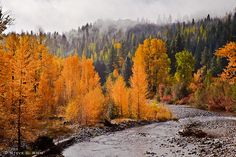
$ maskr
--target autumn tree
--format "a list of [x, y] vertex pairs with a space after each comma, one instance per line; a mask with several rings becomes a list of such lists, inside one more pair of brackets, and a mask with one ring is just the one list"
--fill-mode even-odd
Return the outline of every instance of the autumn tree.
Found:
[[83, 109], [82, 111], [84, 116], [82, 118], [82, 124], [94, 124], [98, 122], [102, 117], [101, 118], [102, 113], [101, 112], [104, 106], [103, 106], [105, 99], [100, 86], [97, 87], [96, 87], [92, 90], [91, 90], [87, 93], [86, 93], [83, 99], [82, 103], [84, 103]]
[[32, 140], [33, 134], [36, 133], [35, 131], [37, 123], [36, 122], [37, 101], [35, 87], [37, 83], [35, 79], [37, 73], [38, 53], [35, 51], [39, 45], [38, 41], [34, 37], [26, 35], [18, 36], [12, 35], [14, 36], [10, 37], [6, 44], [8, 49], [5, 51], [12, 51], [13, 49], [11, 60], [10, 58], [11, 71], [10, 76], [11, 74], [11, 79], [9, 80], [11, 85], [11, 90], [9, 90], [9, 95], [12, 95], [10, 103], [12, 109], [9, 116], [13, 118], [13, 122], [10, 127], [14, 130], [15, 127], [16, 129], [18, 141], [18, 150], [22, 149], [21, 148], [21, 144], [22, 138], [25, 139]]
[[142, 51], [143, 47], [144, 46], [140, 45], [137, 50], [133, 59], [134, 64], [132, 70], [133, 75], [132, 76], [130, 80], [131, 84], [131, 91], [130, 89], [131, 95], [131, 108], [132, 116], [138, 119], [140, 119], [144, 117], [145, 115], [145, 106], [147, 102], [146, 101], [147, 90], [148, 86], [146, 78], [147, 78], [147, 76], [145, 70], [144, 61], [142, 55]]
[[6, 53], [2, 50], [4, 49], [0, 49], [0, 83], [0, 127], [0, 136], [5, 137], [7, 136], [5, 134], [7, 133], [6, 128], [6, 122], [8, 122], [7, 116], [9, 112], [8, 108], [7, 107], [6, 108], [8, 99], [7, 95], [9, 88], [9, 82], [8, 78], [9, 74], [8, 62]]
[[58, 92], [55, 90], [61, 90], [55, 87], [57, 86], [56, 82], [59, 77], [59, 70], [57, 60], [58, 59], [50, 54], [49, 53], [46, 48], [45, 48], [41, 55], [41, 69], [39, 85], [38, 89], [39, 101], [39, 112], [43, 119], [48, 119], [48, 118], [56, 113], [56, 109], [59, 105], [57, 104], [56, 103], [56, 95], [59, 91]]
[[115, 105], [118, 110], [118, 115], [121, 117], [127, 117], [128, 115], [128, 102], [129, 96], [128, 89], [126, 87], [124, 80], [122, 76], [118, 76], [118, 77], [115, 82], [112, 88], [112, 97], [114, 101]]
[[221, 48], [216, 51], [216, 56], [226, 58], [228, 62], [228, 63], [227, 67], [226, 67], [221, 75], [221, 78], [224, 80], [226, 80], [233, 84], [234, 83], [236, 82], [236, 42], [231, 42], [225, 45], [225, 46]]
[[[70, 100], [75, 98], [78, 94], [78, 88], [79, 80], [81, 73], [81, 65], [80, 60], [77, 54], [75, 54], [68, 57], [64, 60], [63, 69], [61, 73], [63, 81], [64, 81], [65, 89], [65, 101], [67, 104]], [[61, 82], [62, 84], [64, 83], [62, 82]]]
[[[2, 48], [1, 47], [0, 54], [0, 81], [1, 79], [0, 86], [0, 127], [1, 125], [0, 132], [2, 133], [4, 132], [6, 123], [7, 121], [7, 115], [8, 109], [6, 108], [7, 104], [6, 106], [7, 98], [8, 100], [7, 94], [9, 90], [10, 89], [8, 85], [9, 85], [10, 68], [9, 67], [8, 55], [6, 54]], [[14, 19], [8, 14], [3, 12], [1, 7], [0, 10], [0, 35], [2, 39], [2, 34], [4, 30], [6, 30], [8, 26], [12, 23]]]
[[106, 80], [105, 86], [104, 86], [106, 90], [105, 91], [105, 108], [102, 110], [104, 110], [104, 114], [105, 118], [109, 119], [113, 118], [117, 116], [117, 110], [116, 112], [113, 98], [112, 93], [112, 91], [114, 83], [112, 79], [112, 78], [111, 74]]
[[78, 83], [76, 87], [77, 87], [77, 94], [74, 100], [71, 101], [67, 107], [66, 112], [66, 116], [68, 119], [81, 124], [93, 124], [99, 120], [99, 116], [104, 103], [105, 99], [102, 92], [101, 86], [99, 81], [99, 77], [97, 73], [94, 69], [93, 62], [91, 59], [87, 59], [83, 55], [80, 65], [81, 63], [81, 73], [79, 77], [77, 77]]
[[63, 76], [62, 77], [63, 61], [65, 61], [61, 58], [55, 58], [54, 61], [57, 66], [57, 79], [56, 79], [54, 84], [55, 86], [55, 91], [54, 89], [55, 95], [55, 104], [59, 105], [57, 106], [62, 106], [62, 109], [63, 107], [66, 103], [66, 99], [64, 98], [66, 98], [65, 94], [66, 90], [65, 91], [66, 87], [65, 82]]
[[13, 69], [13, 58], [19, 45], [19, 39], [16, 34], [11, 34], [1, 43], [0, 54], [0, 100], [1, 112], [1, 118], [0, 118], [3, 123], [1, 124], [2, 134], [3, 132], [5, 139], [9, 138], [14, 139], [16, 138], [16, 131], [15, 129], [17, 124], [16, 123], [16, 106], [14, 102], [15, 101], [14, 96], [14, 90]]
[[159, 39], [152, 39], [150, 38], [145, 40], [142, 46], [139, 46], [143, 59], [147, 76], [148, 86], [149, 96], [152, 97], [155, 95], [157, 90], [161, 84], [166, 84], [168, 80], [169, 76], [170, 68], [170, 59], [168, 58], [166, 45], [165, 42]]

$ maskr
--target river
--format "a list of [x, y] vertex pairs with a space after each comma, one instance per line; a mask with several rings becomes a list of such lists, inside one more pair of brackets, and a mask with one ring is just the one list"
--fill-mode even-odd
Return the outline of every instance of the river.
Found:
[[[77, 143], [65, 149], [62, 153], [63, 156], [68, 157], [126, 157], [161, 156], [165, 157], [168, 156], [172, 157], [185, 156], [193, 157], [196, 156], [225, 156], [230, 157], [236, 156], [236, 118], [232, 116], [227, 116], [216, 113], [206, 111], [193, 108], [186, 106], [169, 105], [169, 106], [173, 113], [179, 120], [177, 121], [173, 121], [161, 122], [139, 127], [124, 130], [96, 137], [84, 142]], [[197, 123], [199, 128], [211, 136], [207, 136], [203, 138], [189, 137], [182, 137], [179, 133], [185, 126], [192, 123]]]

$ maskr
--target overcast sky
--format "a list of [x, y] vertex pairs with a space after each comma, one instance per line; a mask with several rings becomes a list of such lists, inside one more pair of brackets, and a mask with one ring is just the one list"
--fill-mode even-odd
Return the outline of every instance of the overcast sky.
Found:
[[10, 11], [15, 20], [14, 25], [9, 28], [8, 31], [15, 31], [19, 32], [23, 30], [26, 31], [34, 30], [35, 31], [42, 27], [45, 32], [52, 31], [64, 32], [82, 25], [88, 22], [93, 22], [99, 19], [130, 19], [135, 20], [143, 18], [146, 18], [154, 22], [157, 22], [158, 15], [168, 17], [170, 14], [174, 20], [183, 16], [196, 17], [206, 16], [209, 13], [215, 16], [220, 16], [225, 15], [226, 12], [233, 11], [236, 6], [236, 0], [0, 0], [0, 3], [4, 11]]

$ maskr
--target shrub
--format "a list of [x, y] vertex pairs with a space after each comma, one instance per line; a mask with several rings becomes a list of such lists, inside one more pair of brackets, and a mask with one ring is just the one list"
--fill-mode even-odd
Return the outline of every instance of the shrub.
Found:
[[228, 111], [226, 112], [232, 111], [233, 108], [235, 103], [234, 94], [234, 84], [233, 86], [226, 82], [220, 81], [221, 80], [217, 80], [209, 86], [208, 89], [207, 93], [208, 105], [209, 110], [223, 110]]
[[163, 95], [160, 100], [161, 102], [168, 103], [168, 104], [173, 103], [173, 98], [171, 92], [171, 88], [167, 87], [164, 89]]
[[207, 109], [207, 93], [206, 89], [202, 88], [203, 89], [197, 89], [195, 93], [194, 91], [192, 98], [191, 97], [192, 104], [196, 107], [200, 109]]
[[179, 100], [189, 95], [190, 92], [189, 91], [186, 83], [182, 82], [181, 83], [175, 84], [172, 88], [172, 93], [174, 100], [175, 101]]
[[170, 110], [166, 105], [162, 104], [157, 104], [154, 102], [151, 104], [147, 105], [146, 119], [149, 120], [155, 120], [164, 121], [172, 119], [172, 114]]

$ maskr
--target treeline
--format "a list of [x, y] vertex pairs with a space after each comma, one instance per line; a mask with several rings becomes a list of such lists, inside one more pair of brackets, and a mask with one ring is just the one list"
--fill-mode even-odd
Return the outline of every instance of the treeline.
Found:
[[[131, 57], [133, 56], [139, 43], [143, 43], [146, 38], [159, 38], [166, 42], [166, 44], [168, 55], [171, 61], [171, 73], [174, 74], [176, 70], [175, 63], [175, 54], [183, 50], [188, 50], [195, 57], [194, 71], [204, 66], [208, 69], [212, 70], [214, 77], [221, 73], [227, 62], [226, 60], [217, 58], [214, 54], [216, 50], [226, 44], [227, 42], [236, 40], [236, 12], [227, 14], [224, 18], [211, 18], [209, 14], [206, 18], [195, 21], [193, 18], [191, 22], [174, 23], [162, 26], [160, 25], [148, 23], [136, 23], [129, 21], [112, 22], [108, 23], [104, 21], [99, 21], [92, 24], [87, 24], [83, 26], [64, 34], [53, 33], [45, 34], [46, 38], [46, 44], [49, 48], [51, 52], [53, 52], [59, 56], [66, 56], [74, 52], [74, 48], [81, 57], [83, 53], [88, 57], [93, 59], [95, 67], [99, 74], [102, 83], [105, 83], [106, 77], [116, 68], [122, 73], [130, 73], [131, 69], [129, 65], [132, 65]], [[118, 24], [123, 22], [123, 27], [117, 26]]]

